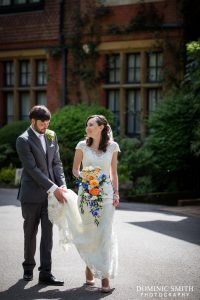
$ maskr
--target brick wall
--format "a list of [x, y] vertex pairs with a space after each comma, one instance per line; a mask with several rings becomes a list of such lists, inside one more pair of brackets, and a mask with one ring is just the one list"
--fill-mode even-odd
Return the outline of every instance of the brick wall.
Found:
[[44, 10], [40, 11], [35, 11], [27, 12], [12, 14], [4, 14], [0, 15], [0, 50], [7, 49], [13, 49], [21, 47], [38, 47], [54, 43], [58, 40], [59, 36], [59, 0], [49, 0], [45, 2], [45, 6]]
[[48, 61], [48, 76], [47, 91], [48, 107], [52, 113], [53, 112], [56, 111], [61, 105], [61, 95], [62, 71], [62, 59], [60, 58], [55, 59], [49, 58]]
[[[176, 1], [174, 0], [167, 0], [145, 4], [145, 6], [141, 6], [140, 4], [130, 5], [110, 6], [110, 13], [100, 16], [96, 16], [95, 4], [97, 0], [64, 0], [64, 29], [65, 45], [68, 50], [67, 63], [67, 100], [71, 103], [75, 103], [81, 100], [88, 100], [90, 103], [94, 98], [99, 100], [102, 105], [106, 104], [105, 92], [101, 87], [101, 83], [92, 90], [87, 89], [78, 76], [72, 76], [74, 69], [74, 63], [71, 48], [73, 39], [77, 37], [79, 30], [87, 33], [88, 28], [92, 25], [101, 25], [102, 30], [100, 38], [101, 42], [124, 41], [155, 39], [155, 32], [146, 30], [142, 31], [135, 31], [128, 34], [107, 34], [108, 26], [114, 24], [120, 27], [127, 27], [133, 17], [137, 15], [142, 8], [148, 12], [155, 8], [156, 12], [161, 16], [164, 24], [175, 24], [181, 21]], [[60, 10], [60, 0], [49, 0], [45, 2], [45, 8], [41, 11], [37, 11], [0, 15], [0, 51], [14, 50], [19, 49], [31, 49], [38, 48], [43, 49], [47, 47], [59, 46], [60, 40], [60, 23], [61, 19]], [[53, 112], [61, 106], [61, 97], [63, 85], [62, 72], [63, 64], [62, 57], [48, 57], [48, 74], [47, 95], [49, 108]], [[167, 35], [175, 42], [180, 39], [181, 33], [179, 29], [169, 29], [159, 32], [161, 38]], [[101, 54], [96, 62], [96, 71], [103, 71], [104, 65], [104, 56]], [[82, 35], [81, 43], [86, 43], [90, 37], [87, 35]], [[77, 27], [79, 11], [84, 23]], [[0, 104], [3, 105], [3, 99], [0, 93]], [[2, 86], [0, 77], [0, 87]]]

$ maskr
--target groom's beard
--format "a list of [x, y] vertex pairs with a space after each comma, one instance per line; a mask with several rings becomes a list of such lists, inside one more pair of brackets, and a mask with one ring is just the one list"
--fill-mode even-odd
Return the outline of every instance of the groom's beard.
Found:
[[34, 130], [40, 134], [45, 134], [46, 130], [46, 128], [42, 129], [39, 129], [37, 125], [38, 124], [34, 124], [33, 126]]

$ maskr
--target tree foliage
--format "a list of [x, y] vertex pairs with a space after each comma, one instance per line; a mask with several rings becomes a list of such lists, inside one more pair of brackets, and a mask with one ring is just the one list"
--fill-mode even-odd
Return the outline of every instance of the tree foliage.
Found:
[[199, 176], [197, 171], [199, 167], [199, 160], [196, 156], [200, 154], [200, 90], [200, 42], [189, 43], [187, 47], [188, 61], [185, 77], [179, 89], [175, 88], [168, 94], [149, 119], [149, 128], [151, 129], [151, 133], [146, 141], [144, 148], [149, 149], [152, 153], [153, 168], [152, 177], [158, 181], [153, 180], [159, 189], [169, 189], [173, 186], [174, 190], [194, 189], [194, 181], [196, 189], [196, 184], [200, 177]]

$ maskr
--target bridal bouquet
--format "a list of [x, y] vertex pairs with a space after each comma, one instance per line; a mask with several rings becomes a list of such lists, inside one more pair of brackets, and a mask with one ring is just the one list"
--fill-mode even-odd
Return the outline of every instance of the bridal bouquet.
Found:
[[99, 220], [98, 220], [100, 216], [99, 214], [101, 209], [102, 209], [102, 203], [103, 199], [102, 196], [106, 193], [104, 193], [102, 185], [106, 180], [107, 176], [102, 172], [100, 167], [96, 166], [97, 167], [88, 166], [90, 167], [83, 168], [83, 169], [80, 173], [80, 177], [76, 180], [76, 184], [83, 187], [82, 188], [80, 207], [81, 213], [84, 214], [84, 207], [85, 205], [89, 207], [91, 213], [94, 218], [94, 221], [97, 226], [99, 225]]

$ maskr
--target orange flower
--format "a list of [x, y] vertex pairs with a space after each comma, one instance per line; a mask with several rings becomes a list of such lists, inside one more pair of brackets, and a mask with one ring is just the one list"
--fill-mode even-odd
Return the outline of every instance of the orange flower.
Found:
[[98, 188], [92, 188], [94, 189], [90, 189], [89, 192], [92, 196], [96, 196], [99, 195], [100, 191]]
[[89, 182], [91, 186], [96, 187], [100, 186], [99, 185], [99, 181], [97, 180], [90, 180], [90, 182]]
[[88, 176], [88, 180], [90, 181], [95, 179], [95, 176], [91, 174], [91, 175]]
[[85, 180], [87, 180], [87, 175], [88, 177], [87, 172], [83, 172], [82, 174], [82, 178]]
[[96, 167], [95, 170], [95, 175], [98, 176], [100, 172], [101, 167], [100, 169], [100, 167]]

